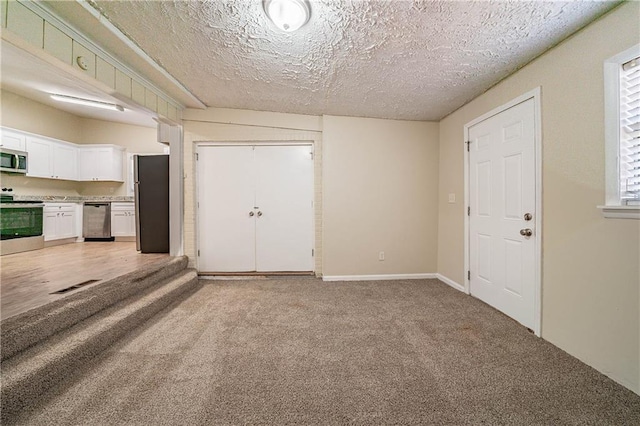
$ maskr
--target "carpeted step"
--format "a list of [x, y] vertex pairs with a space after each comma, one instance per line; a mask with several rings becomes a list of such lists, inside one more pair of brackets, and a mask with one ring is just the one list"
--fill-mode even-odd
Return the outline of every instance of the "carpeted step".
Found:
[[2, 375], [1, 398], [3, 422], [9, 419], [24, 407], [36, 402], [42, 393], [65, 378], [80, 365], [100, 353], [113, 344], [124, 334], [133, 329], [188, 292], [193, 291], [199, 287], [197, 273], [190, 268], [149, 288], [140, 294], [121, 301], [80, 322], [69, 328], [60, 332], [2, 362]]
[[173, 258], [167, 261], [141, 268], [133, 272], [112, 279], [70, 295], [64, 298], [3, 320], [0, 325], [1, 329], [0, 342], [2, 360], [7, 359], [33, 345], [62, 330], [66, 329], [108, 307], [142, 291], [150, 286], [176, 274], [186, 268], [188, 263], [188, 257], [182, 256]]

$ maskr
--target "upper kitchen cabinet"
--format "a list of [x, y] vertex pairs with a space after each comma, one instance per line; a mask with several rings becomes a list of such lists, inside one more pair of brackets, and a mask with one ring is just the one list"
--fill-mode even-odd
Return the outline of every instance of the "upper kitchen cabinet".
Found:
[[123, 169], [124, 148], [114, 145], [89, 145], [79, 147], [79, 181], [111, 181], [124, 182]]
[[26, 137], [26, 149], [29, 155], [28, 160], [28, 171], [27, 176], [53, 179], [72, 180], [77, 180], [78, 176], [77, 157], [77, 149], [74, 145], [59, 141], [33, 136]]
[[78, 154], [78, 150], [73, 146], [62, 143], [53, 143], [53, 164], [54, 178], [58, 179], [73, 180], [78, 180], [78, 162], [77, 158]]
[[13, 150], [24, 151], [26, 150], [26, 136], [18, 132], [6, 129], [2, 129], [0, 132], [1, 137], [0, 140], [0, 146]]
[[28, 154], [28, 169], [27, 176], [32, 177], [49, 178], [53, 178], [53, 169], [52, 165], [53, 161], [53, 151], [51, 143], [47, 140], [34, 137], [28, 137], [26, 145]]

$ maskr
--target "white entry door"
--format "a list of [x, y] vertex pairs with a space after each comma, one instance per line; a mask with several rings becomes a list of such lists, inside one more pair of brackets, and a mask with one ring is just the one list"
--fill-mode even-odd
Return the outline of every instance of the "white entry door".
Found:
[[242, 272], [313, 271], [313, 159], [311, 145], [282, 145], [278, 146], [202, 146], [198, 148], [199, 242], [199, 271], [204, 272]]
[[529, 99], [476, 124], [469, 128], [469, 184], [470, 216], [469, 220], [470, 240], [470, 290], [472, 295], [486, 302], [531, 329], [535, 329], [536, 253], [536, 211], [535, 122], [534, 99]]

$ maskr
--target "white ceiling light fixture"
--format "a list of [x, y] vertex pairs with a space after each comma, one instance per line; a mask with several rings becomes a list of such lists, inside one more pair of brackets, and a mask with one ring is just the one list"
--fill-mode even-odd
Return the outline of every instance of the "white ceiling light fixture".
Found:
[[57, 101], [70, 103], [87, 106], [104, 109], [118, 111], [123, 112], [125, 109], [121, 105], [103, 102], [80, 98], [64, 95], [55, 94], [51, 94], [51, 98]]
[[263, 0], [263, 6], [266, 14], [277, 27], [286, 32], [292, 32], [300, 28], [307, 23], [310, 17], [311, 10], [308, 1], [304, 0]]

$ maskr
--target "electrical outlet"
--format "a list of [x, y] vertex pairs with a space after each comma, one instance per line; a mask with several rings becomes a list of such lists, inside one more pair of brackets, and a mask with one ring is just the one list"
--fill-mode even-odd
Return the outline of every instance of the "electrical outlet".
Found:
[[384, 251], [380, 251], [379, 254], [379, 261], [384, 261], [385, 259], [385, 255]]

